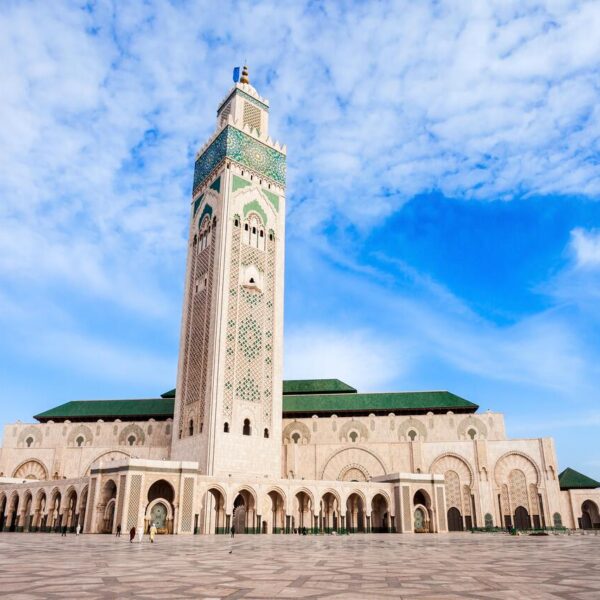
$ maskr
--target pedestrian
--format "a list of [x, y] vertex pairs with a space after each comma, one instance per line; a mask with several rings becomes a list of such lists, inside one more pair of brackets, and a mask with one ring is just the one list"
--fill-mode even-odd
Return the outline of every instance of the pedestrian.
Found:
[[144, 532], [144, 528], [143, 526], [138, 529], [138, 542], [141, 543], [142, 543]]
[[63, 525], [62, 530], [61, 537], [66, 537], [67, 531], [67, 526], [65, 525]]
[[81, 525], [78, 523], [76, 527], [76, 536], [80, 536], [79, 535], [81, 531]]
[[118, 524], [116, 530], [116, 537], [121, 537], [121, 524]]
[[136, 533], [136, 529], [135, 526], [131, 528], [129, 534], [130, 539], [130, 543], [132, 543], [135, 538]]
[[235, 532], [235, 527], [233, 524], [231, 527], [231, 538], [234, 538]]
[[154, 543], [154, 538], [157, 532], [157, 529], [154, 523], [153, 522], [150, 528], [150, 539], [151, 543]]

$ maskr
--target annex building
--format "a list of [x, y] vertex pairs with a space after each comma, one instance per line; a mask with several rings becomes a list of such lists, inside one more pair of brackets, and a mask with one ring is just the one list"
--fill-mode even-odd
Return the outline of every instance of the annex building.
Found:
[[71, 401], [34, 416], [37, 422], [5, 425], [0, 461], [0, 529], [4, 531], [55, 531], [80, 525], [85, 533], [105, 533], [156, 524], [162, 534], [226, 533], [233, 525], [239, 533], [282, 533], [304, 528], [320, 531], [436, 533], [479, 527], [539, 527], [600, 528], [600, 483], [570, 469], [559, 471], [553, 439], [508, 439], [502, 413], [478, 412], [478, 405], [446, 391], [362, 393], [338, 379], [282, 381], [286, 149], [269, 136], [269, 104], [249, 83], [247, 68], [219, 105], [214, 133], [196, 156], [190, 212], [189, 239], [176, 389], [151, 399]]

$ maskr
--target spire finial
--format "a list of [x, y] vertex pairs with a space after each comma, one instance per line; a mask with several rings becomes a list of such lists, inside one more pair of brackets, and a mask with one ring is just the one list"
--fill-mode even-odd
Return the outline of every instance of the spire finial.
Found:
[[240, 79], [240, 83], [247, 84], [249, 84], [248, 67], [244, 65], [242, 70], [242, 74]]

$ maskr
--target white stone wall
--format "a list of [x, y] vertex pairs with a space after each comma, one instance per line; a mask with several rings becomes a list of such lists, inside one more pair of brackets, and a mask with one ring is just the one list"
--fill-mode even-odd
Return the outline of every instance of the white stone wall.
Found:
[[0, 476], [14, 476], [31, 479], [67, 479], [85, 476], [94, 462], [101, 460], [105, 462], [126, 457], [136, 457], [154, 459], [168, 459], [171, 439], [172, 420], [165, 421], [115, 422], [57, 423], [30, 424], [18, 423], [4, 426], [3, 445], [0, 455]]
[[394, 471], [417, 473], [439, 473], [447, 476], [446, 491], [446, 508], [456, 507], [463, 517], [469, 517], [473, 525], [483, 526], [486, 514], [492, 515], [495, 526], [505, 526], [505, 514], [512, 519], [517, 506], [525, 507], [532, 520], [539, 519], [539, 525], [552, 524], [552, 515], [561, 509], [556, 458], [552, 439], [506, 439], [503, 415], [496, 413], [485, 413], [480, 415], [431, 414], [420, 416], [386, 416], [285, 419], [283, 432], [285, 477], [293, 478], [351, 480], [366, 481]]

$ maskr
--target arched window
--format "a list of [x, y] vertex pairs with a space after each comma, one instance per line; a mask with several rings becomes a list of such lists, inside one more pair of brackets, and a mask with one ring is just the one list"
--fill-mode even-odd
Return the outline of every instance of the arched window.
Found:
[[358, 433], [355, 431], [351, 431], [353, 432], [350, 432], [349, 436], [352, 442], [354, 443], [356, 442], [358, 437]]
[[297, 444], [299, 443], [301, 435], [297, 432], [294, 432], [291, 437], [294, 443]]
[[244, 420], [243, 429], [243, 435], [249, 436], [250, 434], [251, 436], [251, 426], [249, 418]]
[[230, 423], [226, 422], [224, 424], [224, 431], [225, 433], [229, 433], [229, 424]]
[[190, 420], [189, 423], [189, 436], [193, 436], [194, 434], [194, 424], [193, 420]]
[[78, 436], [76, 439], [77, 446], [80, 447], [82, 446], [85, 440], [84, 440], [83, 436]]
[[475, 439], [477, 433], [475, 429], [469, 429], [467, 433], [471, 440]]
[[264, 438], [269, 438], [269, 432], [268, 428], [265, 428], [264, 431]]
[[234, 225], [235, 227], [239, 227], [239, 219], [236, 217], [234, 220]]
[[417, 433], [415, 430], [411, 430], [408, 432], [408, 436], [411, 441], [415, 441], [415, 440], [417, 437]]
[[134, 445], [136, 441], [136, 437], [134, 435], [130, 435], [127, 439], [129, 446], [133, 446]]
[[28, 448], [31, 447], [34, 441], [33, 437], [28, 437], [26, 440], [26, 444]]

